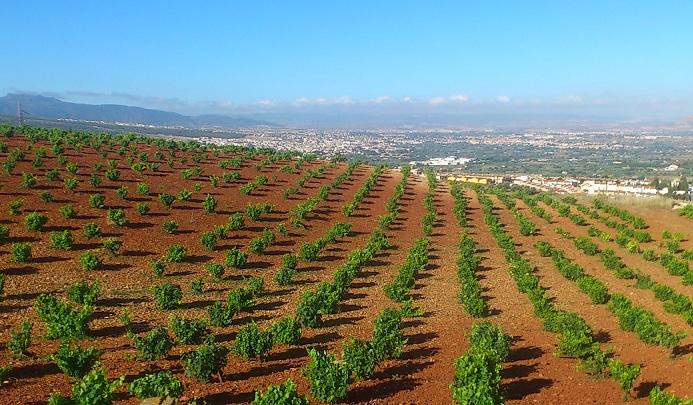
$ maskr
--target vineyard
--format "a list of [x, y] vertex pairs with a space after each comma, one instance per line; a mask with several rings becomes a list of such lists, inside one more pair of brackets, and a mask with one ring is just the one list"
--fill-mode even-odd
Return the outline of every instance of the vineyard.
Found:
[[148, 397], [170, 397], [187, 404], [301, 404], [314, 403], [601, 404], [610, 403], [690, 404], [693, 393], [693, 219], [688, 211], [632, 210], [604, 200], [579, 199], [497, 187], [468, 187], [414, 174], [409, 167], [392, 168], [339, 159], [319, 160], [313, 155], [126, 135], [116, 136], [51, 129], [0, 127], [0, 404], [137, 404]]

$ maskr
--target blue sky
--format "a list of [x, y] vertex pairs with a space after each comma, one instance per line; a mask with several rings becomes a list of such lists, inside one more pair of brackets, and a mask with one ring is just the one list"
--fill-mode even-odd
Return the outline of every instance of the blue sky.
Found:
[[666, 105], [685, 110], [693, 104], [693, 1], [435, 1], [324, 1], [306, 2], [234, 1], [204, 2], [146, 1], [9, 1], [3, 2], [3, 61], [0, 65], [0, 92], [24, 91], [55, 95], [67, 100], [91, 102], [113, 102], [190, 112], [213, 112], [329, 106], [415, 105], [423, 109], [516, 105]]

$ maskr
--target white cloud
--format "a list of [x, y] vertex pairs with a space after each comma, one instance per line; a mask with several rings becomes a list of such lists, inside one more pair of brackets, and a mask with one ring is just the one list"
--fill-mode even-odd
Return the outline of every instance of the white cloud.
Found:
[[379, 96], [372, 100], [373, 103], [377, 104], [381, 104], [392, 101], [392, 98], [389, 96]]
[[452, 102], [466, 102], [470, 99], [469, 98], [467, 95], [463, 95], [459, 94], [457, 95], [453, 95], [449, 97], [449, 100]]
[[408, 96], [406, 96], [401, 100], [405, 103], [409, 103], [413, 102], [413, 101], [412, 97]]
[[510, 102], [511, 100], [512, 99], [508, 96], [502, 95], [496, 97], [496, 101], [500, 103], [506, 104]]
[[342, 96], [332, 100], [332, 104], [349, 105], [354, 104], [354, 100], [349, 96]]
[[568, 95], [559, 98], [559, 102], [570, 104], [579, 104], [583, 102], [583, 98], [581, 96], [573, 95]]
[[355, 103], [353, 99], [349, 96], [342, 96], [340, 97], [332, 98], [332, 99], [324, 97], [311, 98], [303, 97], [297, 99], [292, 102], [293, 105], [298, 107], [309, 106], [320, 106], [343, 105], [351, 105]]
[[265, 106], [272, 106], [276, 103], [274, 101], [267, 99], [262, 99], [264, 100], [260, 100], [255, 103], [256, 105]]
[[439, 96], [430, 99], [428, 103], [431, 105], [436, 106], [452, 103], [466, 103], [469, 99], [468, 95], [457, 94], [446, 97]]
[[439, 105], [444, 104], [447, 102], [446, 98], [438, 96], [438, 97], [431, 98], [428, 103], [435, 106]]

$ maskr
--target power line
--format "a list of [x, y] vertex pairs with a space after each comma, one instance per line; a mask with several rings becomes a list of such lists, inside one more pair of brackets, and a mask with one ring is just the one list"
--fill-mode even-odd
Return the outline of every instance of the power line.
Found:
[[17, 115], [18, 123], [20, 127], [23, 125], [24, 120], [23, 115], [31, 115], [26, 111], [22, 109], [21, 104], [18, 100], [17, 102]]

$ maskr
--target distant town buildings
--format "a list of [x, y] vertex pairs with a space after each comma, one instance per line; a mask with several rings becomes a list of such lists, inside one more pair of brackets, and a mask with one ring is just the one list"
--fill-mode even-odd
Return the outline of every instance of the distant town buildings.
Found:
[[[596, 166], [593, 174], [571, 173], [570, 167], [581, 160], [580, 154], [566, 159], [566, 168], [554, 176], [520, 173], [509, 175], [495, 175], [488, 172], [474, 173], [468, 170], [479, 162], [486, 163], [490, 158], [474, 154], [474, 147], [481, 145], [487, 150], [525, 148], [546, 151], [544, 155], [535, 158], [531, 163], [553, 162], [554, 151], [569, 150], [580, 150], [582, 154], [594, 159], [607, 151], [632, 154], [643, 150], [642, 142], [662, 141], [679, 143], [680, 139], [670, 135], [645, 136], [627, 132], [584, 132], [554, 131], [550, 133], [535, 132], [504, 134], [500, 136], [492, 131], [455, 131], [442, 129], [420, 130], [393, 129], [356, 131], [344, 129], [323, 130], [262, 127], [235, 129], [231, 137], [211, 137], [197, 138], [200, 142], [220, 145], [231, 144], [315, 153], [322, 157], [339, 155], [395, 164], [410, 163], [414, 175], [423, 175], [425, 170], [434, 170], [440, 180], [456, 181], [474, 184], [515, 184], [543, 191], [569, 194], [580, 193], [595, 195], [671, 196], [675, 198], [688, 199], [693, 193], [687, 182], [683, 184], [678, 181], [690, 170], [686, 162], [677, 164], [662, 161], [656, 166], [651, 167], [651, 176], [661, 173], [664, 178], [617, 179], [602, 175]], [[605, 165], [627, 166], [633, 163], [628, 160], [603, 160]], [[496, 169], [506, 167], [495, 161]]]
[[603, 194], [608, 195], [623, 194], [627, 194], [647, 196], [666, 195], [668, 192], [668, 188], [664, 188], [660, 190], [637, 181], [632, 182], [610, 181], [605, 181], [585, 180], [580, 186], [580, 190], [588, 194]]
[[423, 161], [411, 161], [410, 164], [412, 165], [416, 165], [418, 164], [426, 166], [462, 166], [474, 159], [458, 157], [450, 156], [448, 157], [437, 158], [433, 158]]

